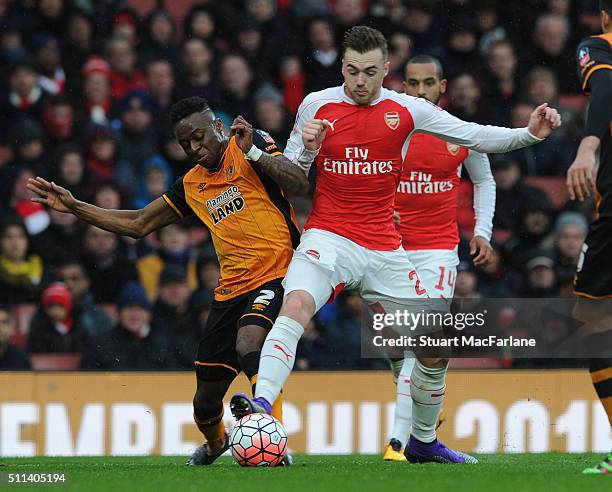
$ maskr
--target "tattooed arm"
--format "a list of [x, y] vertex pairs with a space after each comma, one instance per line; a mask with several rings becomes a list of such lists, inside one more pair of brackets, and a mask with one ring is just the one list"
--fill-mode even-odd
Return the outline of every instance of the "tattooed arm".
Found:
[[[258, 167], [284, 190], [295, 194], [304, 195], [309, 191], [309, 181], [303, 170], [281, 153], [271, 136], [264, 132], [257, 130], [255, 135], [252, 127], [242, 116], [238, 116], [234, 121], [231, 128], [236, 137], [236, 143], [243, 151], [247, 159], [255, 163]], [[254, 137], [258, 143], [263, 149], [254, 144]]]

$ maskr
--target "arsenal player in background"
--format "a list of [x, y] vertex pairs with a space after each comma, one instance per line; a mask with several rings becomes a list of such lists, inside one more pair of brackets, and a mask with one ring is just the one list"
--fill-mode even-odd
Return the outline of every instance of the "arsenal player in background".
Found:
[[[454, 117], [423, 98], [416, 98], [382, 88], [382, 82], [389, 70], [387, 42], [381, 32], [365, 26], [354, 26], [344, 37], [342, 71], [345, 84], [309, 94], [300, 105], [295, 125], [284, 154], [306, 173], [314, 160], [317, 167], [317, 181], [312, 210], [285, 279], [285, 295], [280, 313], [263, 346], [255, 398], [242, 394], [235, 395], [229, 404], [236, 418], [253, 412], [268, 413], [293, 367], [297, 345], [305, 327], [320, 308], [343, 287], [357, 289], [374, 313], [400, 315], [406, 311], [421, 312], [431, 303], [416, 271], [401, 245], [401, 237], [393, 222], [395, 195], [410, 137], [414, 130], [435, 135], [449, 142], [482, 152], [505, 152], [537, 143], [548, 136], [560, 123], [558, 112], [544, 104], [533, 111], [527, 128], [511, 129], [468, 123]], [[409, 460], [418, 462], [475, 463], [475, 458], [449, 449], [436, 439], [435, 426], [444, 395], [448, 360], [445, 353], [426, 353], [420, 348], [411, 377], [411, 393], [413, 401], [412, 432], [405, 454]], [[391, 327], [403, 331], [406, 327]]]
[[[582, 41], [577, 50], [578, 71], [582, 89], [590, 98], [584, 137], [581, 142], [576, 157], [567, 174], [567, 183], [570, 197], [582, 201], [594, 191], [596, 195], [596, 218], [590, 226], [578, 263], [574, 286], [578, 299], [574, 312], [577, 319], [583, 322], [586, 333], [585, 342], [592, 355], [602, 355], [589, 359], [589, 368], [593, 384], [612, 426], [612, 364], [610, 339], [612, 332], [612, 176], [612, 0], [601, 0], [601, 17], [603, 34], [589, 37]], [[612, 474], [612, 451], [599, 465], [583, 470], [587, 474]]]
[[[415, 134], [411, 138], [404, 162], [395, 201], [395, 209], [399, 216], [398, 229], [402, 237], [402, 245], [430, 296], [446, 299], [448, 308], [453, 297], [457, 267], [459, 260], [457, 249], [459, 240], [457, 220], [457, 206], [461, 169], [464, 164], [474, 186], [474, 208], [476, 223], [470, 249], [475, 265], [484, 265], [489, 261], [492, 249], [490, 243], [495, 205], [495, 184], [487, 156], [427, 134]], [[389, 461], [406, 461], [402, 449], [410, 434], [412, 411], [412, 402], [410, 390], [410, 376], [415, 363], [415, 358], [392, 359], [390, 363], [397, 386], [397, 396], [393, 430], [383, 457]], [[406, 94], [426, 99], [437, 105], [447, 87], [441, 64], [435, 57], [420, 55], [409, 60], [404, 69]]]

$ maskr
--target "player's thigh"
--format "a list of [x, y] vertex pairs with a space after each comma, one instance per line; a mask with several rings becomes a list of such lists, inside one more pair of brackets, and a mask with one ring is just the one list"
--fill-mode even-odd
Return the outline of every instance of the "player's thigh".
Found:
[[272, 327], [279, 313], [283, 301], [284, 291], [282, 284], [282, 279], [277, 279], [264, 284], [247, 295], [243, 307], [243, 312], [238, 321], [238, 329], [235, 348], [240, 358], [247, 354], [261, 349], [267, 334]]
[[578, 262], [574, 286], [576, 293], [586, 298], [597, 299], [608, 299], [608, 303], [612, 301], [612, 218], [598, 218], [591, 226], [582, 247]]
[[217, 381], [233, 379], [240, 371], [240, 366], [236, 350], [236, 343], [239, 318], [243, 313], [242, 307], [244, 303], [241, 295], [239, 298], [222, 301], [213, 301], [210, 314], [202, 335], [195, 362], [198, 381]]
[[452, 250], [430, 250], [408, 251], [407, 254], [409, 259], [416, 269], [420, 278], [428, 293], [431, 297], [442, 298], [451, 300], [454, 294], [457, 266], [459, 261], [456, 249]]
[[[303, 291], [310, 295], [314, 304], [314, 313], [318, 312], [324, 304], [328, 302], [335, 292], [344, 287], [351, 287], [358, 283], [365, 264], [365, 257], [361, 248], [354, 243], [334, 234], [314, 229], [305, 232], [289, 266], [284, 282], [285, 294], [286, 298], [294, 292]], [[281, 314], [287, 314], [287, 306], [283, 306]]]

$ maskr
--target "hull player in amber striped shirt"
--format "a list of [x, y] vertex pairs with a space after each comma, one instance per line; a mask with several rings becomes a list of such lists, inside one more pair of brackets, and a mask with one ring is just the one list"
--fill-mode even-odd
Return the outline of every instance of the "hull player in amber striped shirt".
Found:
[[[28, 188], [39, 196], [33, 200], [62, 212], [71, 213], [88, 222], [117, 234], [140, 238], [187, 215], [195, 215], [210, 231], [221, 269], [219, 285], [215, 292], [215, 300], [198, 349], [196, 364], [197, 387], [194, 399], [194, 419], [207, 442], [198, 448], [187, 464], [192, 465], [208, 465], [228, 449], [228, 437], [223, 424], [223, 397], [239, 371], [244, 371], [254, 388], [257, 376], [261, 347], [279, 312], [283, 297], [282, 280], [287, 270], [294, 248], [299, 244], [299, 233], [293, 212], [282, 190], [304, 194], [308, 189], [308, 180], [302, 171], [281, 154], [274, 141], [266, 132], [255, 130], [240, 116], [234, 120], [229, 138], [205, 100], [200, 98], [188, 98], [178, 102], [171, 108], [171, 120], [177, 139], [187, 154], [196, 161], [196, 165], [174, 183], [166, 193], [141, 210], [107, 210], [76, 200], [69, 191], [39, 177], [29, 181]], [[280, 417], [281, 408], [280, 399], [276, 403], [276, 416]]]
[[[567, 172], [567, 183], [570, 197], [582, 201], [594, 191], [596, 196], [596, 217], [590, 227], [581, 252], [574, 281], [575, 293], [579, 296], [574, 313], [588, 331], [585, 341], [592, 354], [600, 356], [589, 359], [589, 368], [593, 384], [612, 426], [612, 308], [612, 100], [612, 0], [601, 0], [601, 17], [603, 34], [588, 37], [579, 44], [577, 51], [578, 72], [583, 92], [591, 98], [585, 128], [585, 136], [581, 142], [574, 162]], [[587, 474], [612, 474], [612, 451], [600, 465], [583, 470]]]

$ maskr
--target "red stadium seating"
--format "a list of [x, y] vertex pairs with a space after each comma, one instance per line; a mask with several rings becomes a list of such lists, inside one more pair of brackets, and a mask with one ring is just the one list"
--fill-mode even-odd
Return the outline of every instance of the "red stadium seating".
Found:
[[539, 188], [546, 193], [552, 204], [556, 210], [560, 210], [564, 208], [569, 198], [569, 195], [567, 190], [565, 178], [561, 177], [543, 176], [545, 177], [535, 176], [529, 176], [524, 178], [524, 183]]
[[69, 354], [31, 354], [30, 358], [32, 367], [34, 370], [45, 371], [66, 371], [79, 370], [81, 363], [81, 354], [67, 353]]

